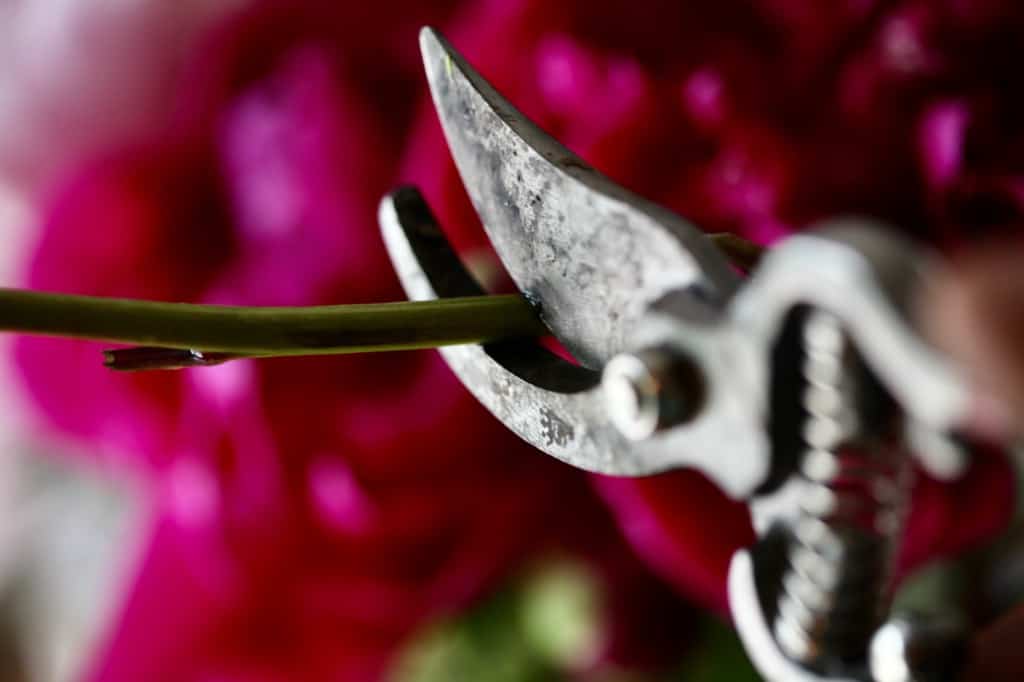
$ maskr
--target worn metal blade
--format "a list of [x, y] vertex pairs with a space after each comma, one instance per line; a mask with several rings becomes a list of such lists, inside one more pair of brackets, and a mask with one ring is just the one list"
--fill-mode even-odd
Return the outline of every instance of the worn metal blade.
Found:
[[[741, 500], [759, 486], [767, 474], [767, 458], [756, 454], [765, 450], [763, 431], [751, 428], [748, 414], [728, 407], [737, 404], [731, 392], [743, 390], [734, 384], [714, 392], [712, 408], [689, 429], [677, 429], [644, 441], [627, 440], [610, 420], [600, 385], [600, 373], [572, 364], [541, 347], [534, 339], [512, 339], [492, 344], [451, 346], [439, 349], [448, 364], [477, 399], [511, 430], [539, 449], [570, 464], [589, 471], [622, 476], [646, 475], [685, 466], [698, 468], [730, 495]], [[404, 188], [387, 195], [380, 205], [379, 218], [383, 239], [401, 282], [412, 301], [478, 295], [483, 292], [459, 260], [417, 189]], [[741, 408], [751, 403], [740, 401]], [[720, 355], [729, 356], [728, 348]]]
[[543, 321], [583, 365], [597, 368], [625, 347], [628, 331], [650, 303], [672, 290], [689, 289], [702, 301], [727, 299], [739, 281], [725, 259], [699, 230], [669, 211], [631, 193], [599, 173], [524, 117], [432, 29], [424, 28], [419, 38], [432, 94], [452, 154], [469, 195], [498, 254], [521, 291], [539, 304]]

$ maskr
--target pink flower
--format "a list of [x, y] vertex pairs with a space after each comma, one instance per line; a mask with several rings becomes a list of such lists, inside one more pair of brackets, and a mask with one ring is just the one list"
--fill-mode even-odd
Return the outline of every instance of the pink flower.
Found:
[[[232, 363], [199, 371], [118, 376], [100, 367], [97, 344], [22, 338], [14, 352], [27, 386], [47, 423], [91, 445], [98, 457], [143, 474], [154, 506], [153, 530], [140, 567], [91, 677], [104, 680], [363, 680], [381, 677], [399, 645], [429, 619], [459, 611], [517, 569], [525, 558], [556, 545], [573, 550], [567, 526], [601, 529], [602, 547], [591, 559], [628, 553], [578, 473], [528, 448], [478, 406], [434, 352]], [[266, 2], [226, 23], [187, 63], [170, 125], [144, 140], [115, 145], [73, 173], [51, 200], [26, 283], [33, 288], [152, 299], [279, 305], [400, 300], [404, 297], [380, 242], [375, 220], [378, 201], [394, 185], [413, 104], [424, 97], [416, 34], [420, 24], [445, 21], [446, 8], [358, 6]], [[626, 583], [638, 591], [651, 589], [652, 578], [633, 558]], [[629, 655], [614, 636], [607, 643], [610, 659]], [[690, 613], [678, 600], [662, 600], [658, 607]], [[664, 662], [647, 643], [643, 662]], [[680, 641], [658, 651], [679, 657]]]
[[33, 192], [44, 190], [65, 171], [69, 160], [79, 161], [116, 140], [150, 133], [167, 122], [167, 102], [185, 54], [197, 36], [239, 0], [184, 0], [172, 3], [149, 0], [127, 3], [110, 0], [63, 0], [45, 5], [27, 0], [12, 0], [0, 8], [0, 42], [3, 56], [0, 60], [0, 177]]
[[[192, 60], [169, 127], [145, 142], [115, 147], [76, 174], [52, 202], [28, 282], [32, 287], [160, 299], [271, 304], [401, 299], [374, 228], [376, 201], [398, 180], [419, 184], [458, 246], [468, 250], [486, 245], [423, 90], [415, 33], [421, 23], [441, 24], [457, 47], [524, 112], [613, 179], [680, 212], [708, 231], [731, 231], [768, 243], [821, 218], [852, 212], [871, 215], [932, 241], [1017, 225], [1020, 200], [1016, 88], [1008, 89], [1019, 15], [1007, 1], [879, 4], [851, 0], [827, 9], [794, 0], [700, 3], [609, 0], [573, 3], [487, 1], [440, 8], [269, 2], [218, 32]], [[579, 477], [519, 445], [472, 402], [433, 354], [235, 363], [217, 369], [147, 376], [109, 375], [97, 366], [95, 345], [31, 339], [16, 352], [29, 389], [51, 423], [149, 474], [158, 517], [148, 554], [95, 675], [101, 679], [367, 679], [383, 671], [396, 644], [428, 617], [460, 607], [492, 585], [524, 554], [557, 535], [553, 518], [617, 541], [610, 524], [595, 519]], [[721, 610], [727, 557], [753, 538], [745, 510], [692, 471], [639, 480], [592, 479], [637, 553], [684, 595]], [[987, 455], [956, 485], [921, 481], [906, 564], [967, 546], [1006, 521], [1012, 493], [1004, 459]], [[604, 563], [607, 574], [646, 581], [642, 570]], [[634, 590], [656, 604], [675, 607], [647, 582]], [[172, 629], [175, 636], [149, 637], [157, 627]]]

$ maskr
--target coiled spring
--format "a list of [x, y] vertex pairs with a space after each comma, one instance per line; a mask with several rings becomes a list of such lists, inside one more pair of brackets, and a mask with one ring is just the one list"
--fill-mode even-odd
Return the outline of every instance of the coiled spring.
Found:
[[802, 441], [805, 449], [798, 461], [798, 479], [802, 489], [799, 514], [789, 530], [788, 545], [773, 625], [775, 638], [787, 657], [821, 673], [863, 659], [872, 635], [887, 614], [891, 596], [892, 563], [905, 518], [905, 503], [910, 471], [907, 457], [892, 443], [897, 442], [898, 414], [858, 357], [836, 316], [814, 309], [803, 318], [802, 337], [803, 420]]

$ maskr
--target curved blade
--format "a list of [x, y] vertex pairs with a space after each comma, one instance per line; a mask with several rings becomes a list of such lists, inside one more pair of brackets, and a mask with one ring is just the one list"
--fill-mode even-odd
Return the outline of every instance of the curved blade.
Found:
[[[483, 405], [513, 432], [535, 447], [574, 466], [596, 472], [622, 476], [646, 475], [685, 466], [698, 468], [735, 499], [745, 499], [762, 484], [768, 474], [768, 458], [760, 455], [767, 446], [763, 431], [751, 428], [748, 414], [734, 407], [747, 408], [752, 402], [734, 400], [735, 393], [745, 388], [734, 381], [710, 397], [715, 403], [691, 427], [669, 431], [657, 437], [638, 442], [626, 439], [609, 419], [598, 372], [575, 365], [542, 348], [534, 339], [512, 339], [492, 344], [451, 346], [439, 349], [449, 366]], [[418, 191], [405, 187], [383, 198], [379, 213], [382, 238], [409, 299], [418, 300], [480, 295], [481, 288], [463, 266]], [[718, 357], [733, 356], [727, 347]], [[718, 350], [728, 344], [712, 343]]]
[[703, 233], [665, 209], [633, 195], [594, 170], [520, 114], [432, 29], [424, 28], [419, 38], [432, 94], [452, 154], [467, 191], [501, 260], [522, 292], [539, 303], [543, 320], [582, 364], [596, 368], [623, 349], [627, 333], [649, 304], [671, 290], [693, 287], [694, 293], [704, 299], [725, 299], [737, 285], [737, 276]]

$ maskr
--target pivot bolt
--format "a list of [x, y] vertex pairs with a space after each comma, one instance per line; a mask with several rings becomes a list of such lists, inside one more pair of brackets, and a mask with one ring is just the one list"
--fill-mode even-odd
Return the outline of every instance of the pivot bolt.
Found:
[[602, 386], [609, 417], [620, 432], [630, 440], [643, 440], [659, 432], [686, 422], [696, 416], [704, 399], [704, 383], [699, 370], [687, 356], [678, 350], [666, 347], [655, 347], [636, 352], [617, 355], [608, 362], [603, 371]]

